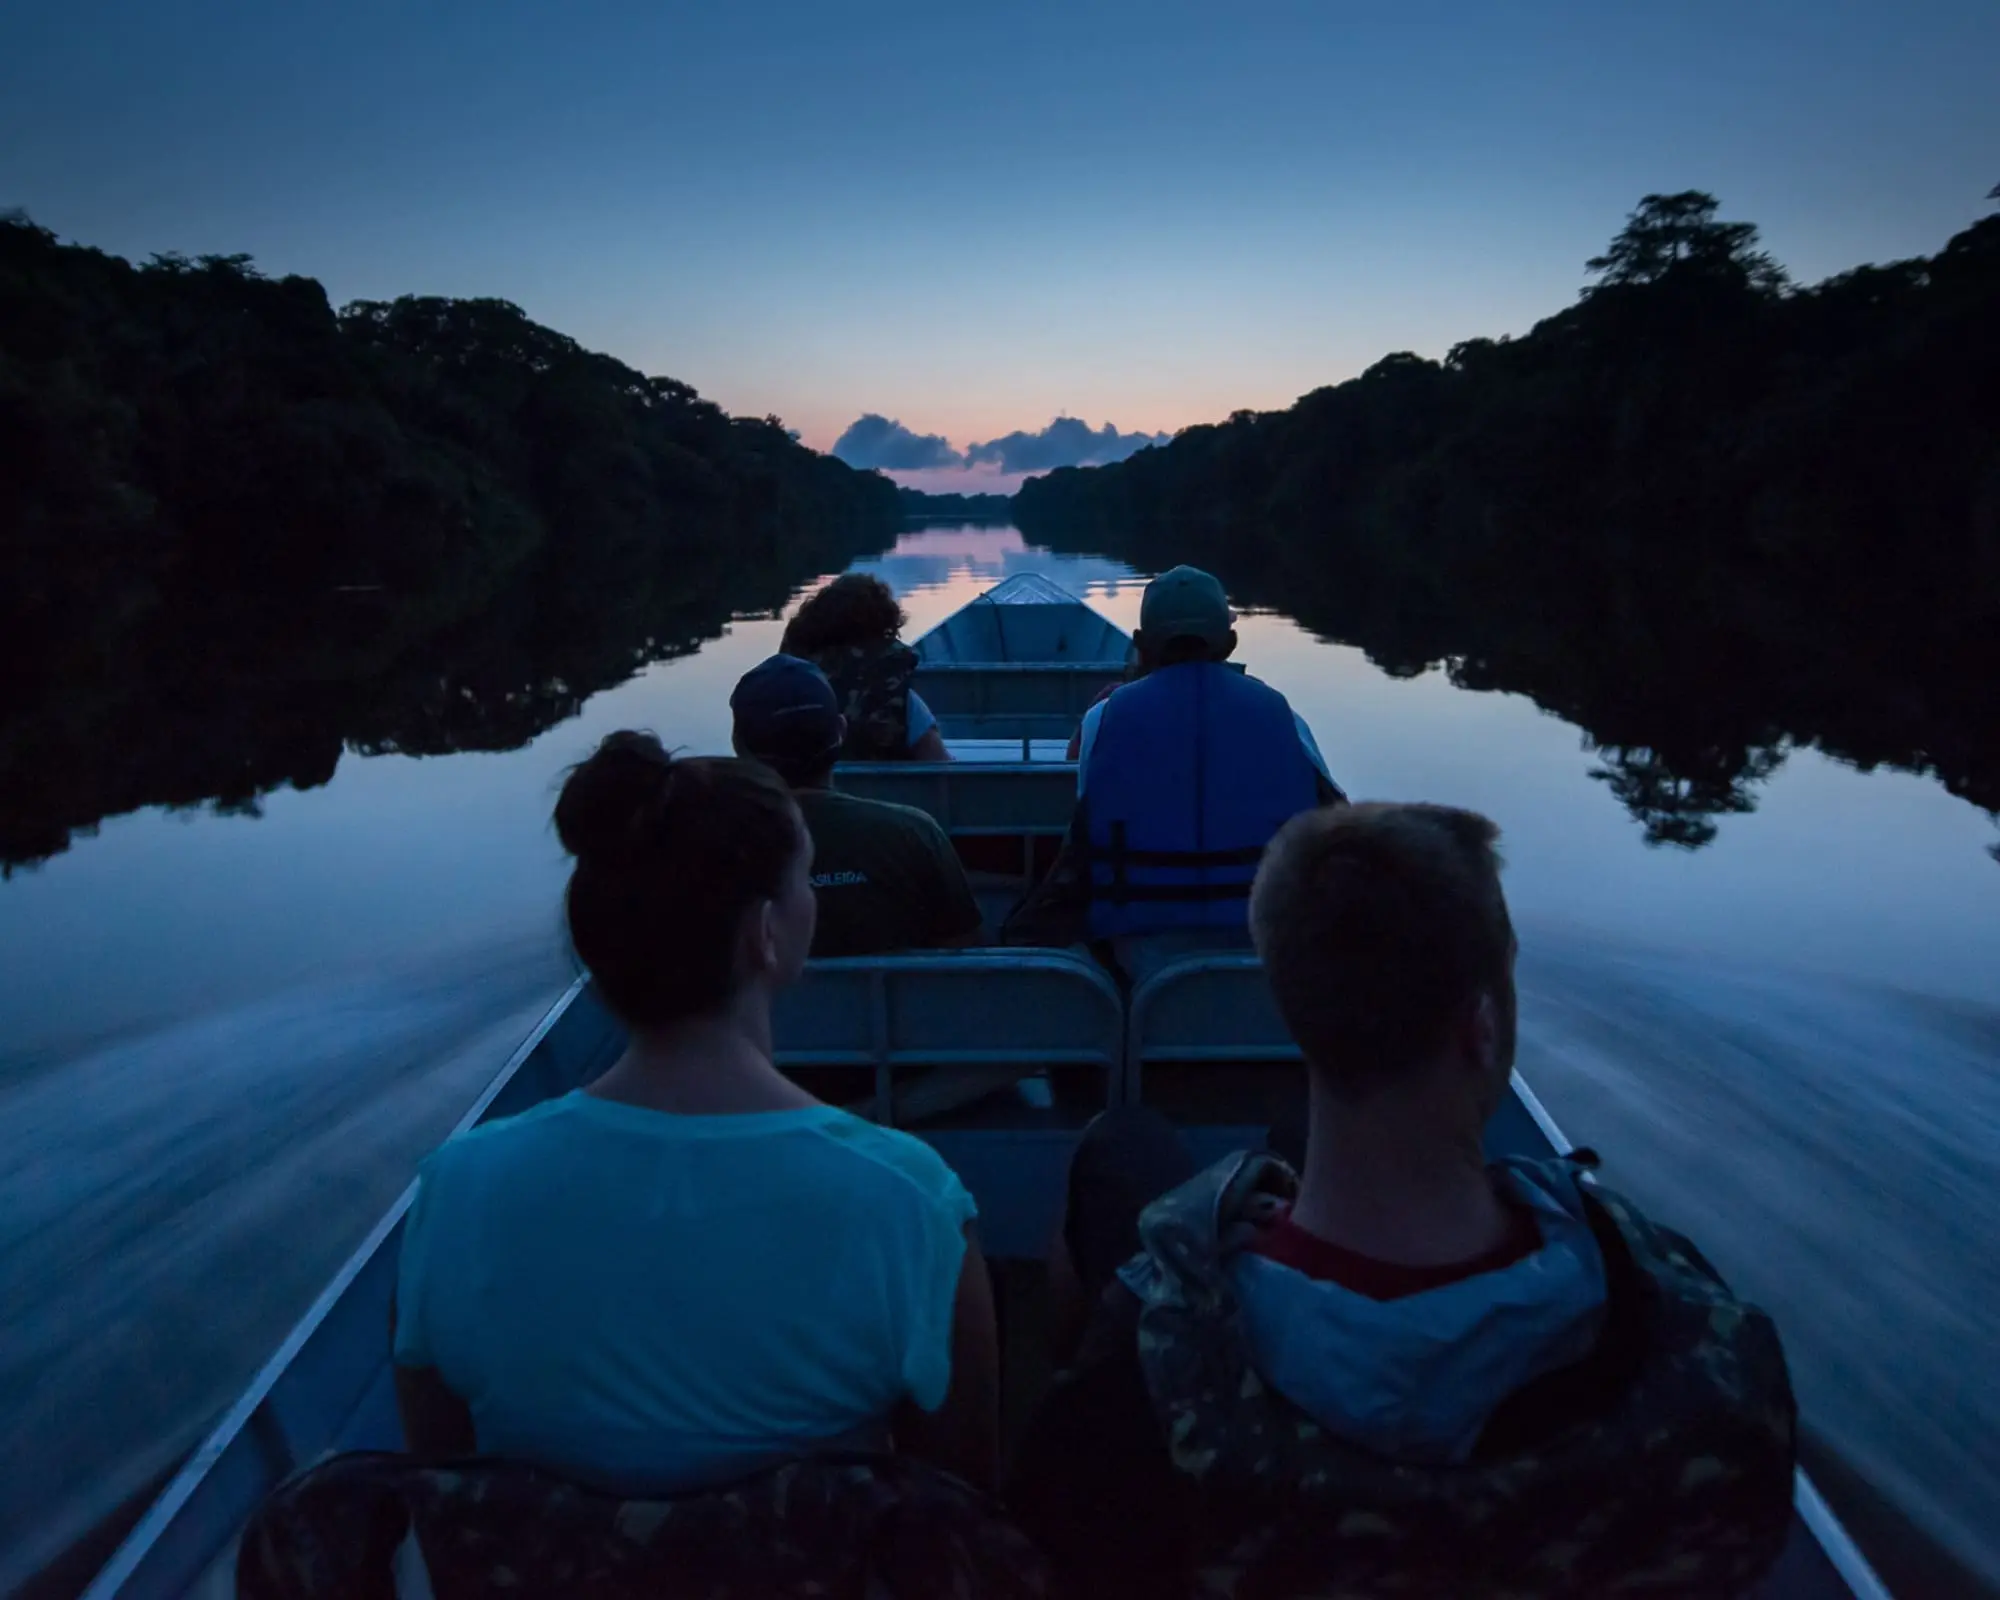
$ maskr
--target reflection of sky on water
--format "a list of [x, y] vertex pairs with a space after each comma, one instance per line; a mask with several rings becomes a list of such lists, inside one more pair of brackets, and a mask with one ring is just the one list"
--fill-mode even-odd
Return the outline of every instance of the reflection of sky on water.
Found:
[[998, 582], [1025, 571], [1050, 576], [1072, 592], [1096, 601], [1136, 581], [1132, 567], [1105, 558], [1068, 556], [1028, 546], [1018, 529], [969, 524], [954, 528], [933, 528], [905, 534], [888, 554], [854, 563], [854, 569], [877, 574], [901, 595], [911, 618], [910, 638]]
[[[556, 930], [563, 863], [547, 823], [559, 773], [612, 728], [641, 725], [695, 751], [728, 748], [727, 696], [737, 677], [778, 645], [780, 621], [750, 618], [691, 657], [655, 665], [517, 752], [430, 758], [345, 758], [328, 786], [271, 794], [261, 820], [152, 812], [108, 820], [100, 834], [0, 889], [0, 1054], [248, 997], [333, 970], [391, 964]], [[1282, 616], [1243, 618], [1241, 656], [1308, 716], [1338, 778], [1358, 797], [1424, 798], [1468, 805], [1493, 815], [1506, 830], [1510, 891], [1520, 916], [1752, 965], [1789, 964], [1991, 999], [2000, 965], [2000, 874], [1986, 854], [1990, 821], [1928, 780], [1886, 772], [1863, 775], [1809, 752], [1796, 753], [1760, 793], [1757, 813], [1723, 819], [1719, 840], [1696, 854], [1643, 848], [1638, 826], [1588, 772], [1595, 763], [1574, 729], [1516, 696], [1458, 691], [1436, 671], [1406, 682], [1385, 677], [1354, 648], [1319, 643]], [[1143, 582], [1118, 562], [1031, 549], [1015, 529], [966, 527], [914, 531], [862, 567], [879, 572], [902, 593], [913, 637], [1003, 577], [1033, 570], [1082, 595], [1127, 629], [1136, 623]]]

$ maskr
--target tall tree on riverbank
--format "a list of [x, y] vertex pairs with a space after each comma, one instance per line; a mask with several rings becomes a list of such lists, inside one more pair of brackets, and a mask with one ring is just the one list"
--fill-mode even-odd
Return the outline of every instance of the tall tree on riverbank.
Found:
[[1711, 194], [1690, 190], [1671, 195], [1651, 194], [1644, 197], [1606, 253], [1587, 262], [1587, 272], [1600, 277], [1605, 285], [1656, 284], [1677, 273], [1741, 282], [1766, 293], [1781, 291], [1788, 281], [1785, 273], [1769, 255], [1758, 249], [1758, 230], [1752, 223], [1723, 223], [1716, 219], [1721, 203]]
[[1595, 280], [1577, 301], [1518, 338], [1465, 340], [1440, 363], [1401, 352], [1278, 413], [1241, 412], [1112, 467], [1061, 470], [1023, 484], [1015, 517], [1033, 537], [1123, 555], [1146, 567], [1201, 560], [1247, 600], [1273, 605], [1405, 674], [1442, 662], [1461, 684], [1522, 692], [1583, 728], [1602, 755], [1604, 779], [1656, 842], [1696, 848], [1715, 836], [1714, 818], [1745, 809], [1791, 743], [1808, 741], [1845, 760], [1935, 772], [1955, 793], [2000, 810], [2000, 415], [2000, 215], [1975, 225], [1930, 258], [1863, 267], [1810, 287], [1789, 287], [1747, 223], [1725, 222], [1712, 195], [1647, 195], [1587, 273]]

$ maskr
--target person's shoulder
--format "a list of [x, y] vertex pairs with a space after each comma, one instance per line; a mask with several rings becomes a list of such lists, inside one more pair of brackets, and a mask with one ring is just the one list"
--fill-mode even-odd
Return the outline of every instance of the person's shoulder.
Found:
[[542, 1101], [518, 1113], [494, 1119], [454, 1133], [433, 1152], [431, 1160], [443, 1157], [456, 1161], [476, 1161], [490, 1158], [493, 1154], [544, 1141], [556, 1130], [574, 1123], [584, 1110], [582, 1092], [574, 1091]]
[[919, 839], [928, 846], [947, 839], [943, 829], [930, 814], [918, 808], [901, 803], [844, 794], [837, 806], [847, 821], [887, 832]]
[[540, 1153], [564, 1140], [578, 1117], [581, 1095], [572, 1093], [548, 1100], [519, 1113], [456, 1132], [428, 1154], [420, 1163], [419, 1174], [432, 1193], [465, 1182], [480, 1182], [494, 1172], [534, 1161]]
[[1655, 1277], [1669, 1277], [1705, 1296], [1734, 1298], [1726, 1279], [1694, 1241], [1686, 1235], [1653, 1219], [1625, 1195], [1593, 1179], [1587, 1186], [1577, 1184], [1586, 1214], [1590, 1216], [1601, 1244], [1612, 1240], [1640, 1267]]
[[888, 1128], [849, 1113], [827, 1119], [818, 1129], [820, 1136], [881, 1174], [891, 1186], [907, 1189], [930, 1202], [955, 1205], [965, 1192], [957, 1175], [930, 1144], [904, 1131]]
[[900, 826], [911, 833], [922, 835], [927, 839], [934, 837], [944, 838], [944, 831], [939, 823], [928, 813], [919, 808], [896, 802], [877, 801], [871, 802]]
[[800, 791], [799, 798], [801, 807], [809, 817], [815, 811], [839, 814], [842, 818], [869, 821], [902, 821], [912, 816], [925, 817], [924, 813], [903, 804], [850, 793], [833, 787]]
[[1133, 686], [1128, 684], [1117, 684], [1112, 686], [1087, 708], [1079, 724], [1079, 739], [1085, 744], [1089, 743], [1103, 722], [1107, 709], [1120, 691]]
[[1239, 672], [1233, 672], [1232, 676], [1240, 683], [1247, 685], [1280, 703], [1290, 705], [1287, 697], [1272, 684], [1251, 672], [1246, 670]]

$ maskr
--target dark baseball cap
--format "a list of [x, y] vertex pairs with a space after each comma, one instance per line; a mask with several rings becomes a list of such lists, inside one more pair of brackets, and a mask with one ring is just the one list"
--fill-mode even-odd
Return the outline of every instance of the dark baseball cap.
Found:
[[729, 699], [734, 721], [734, 740], [739, 751], [786, 768], [808, 767], [835, 754], [844, 737], [839, 699], [824, 673], [813, 662], [780, 653], [764, 660], [741, 678]]
[[1195, 638], [1217, 648], [1225, 643], [1235, 620], [1220, 582], [1210, 573], [1182, 564], [1156, 577], [1145, 589], [1141, 604], [1140, 629], [1156, 647], [1178, 638]]

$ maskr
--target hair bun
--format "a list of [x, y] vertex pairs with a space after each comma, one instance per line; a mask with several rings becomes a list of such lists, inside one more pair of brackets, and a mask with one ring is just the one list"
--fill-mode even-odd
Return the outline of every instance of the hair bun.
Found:
[[555, 829], [565, 850], [580, 861], [621, 856], [633, 848], [672, 790], [677, 765], [654, 734], [622, 730], [606, 737], [594, 753], [571, 771], [562, 788], [554, 812]]

